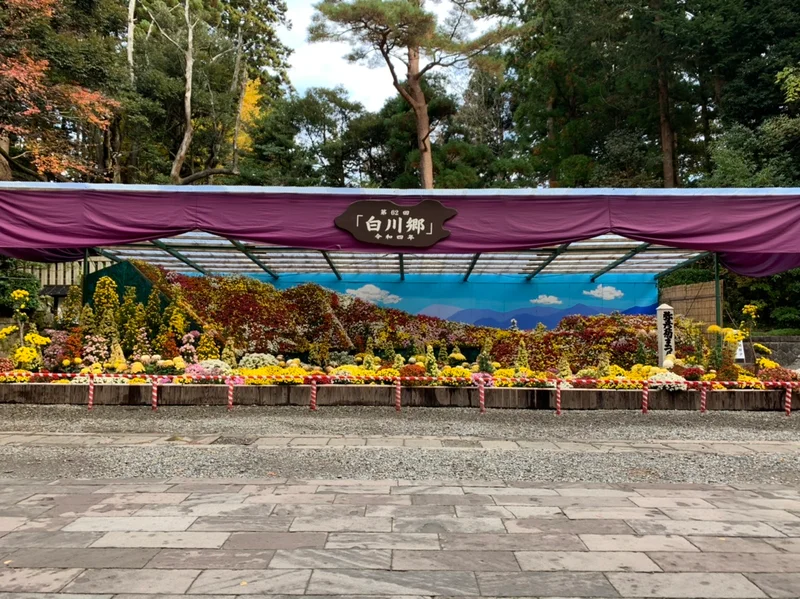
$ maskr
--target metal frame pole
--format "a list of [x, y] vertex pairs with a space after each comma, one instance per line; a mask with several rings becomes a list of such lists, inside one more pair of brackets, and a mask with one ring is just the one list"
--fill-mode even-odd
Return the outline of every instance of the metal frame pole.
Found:
[[721, 286], [719, 264], [718, 254], [714, 252], [714, 270], [715, 292], [716, 324], [721, 327], [722, 325], [722, 313], [721, 290]]

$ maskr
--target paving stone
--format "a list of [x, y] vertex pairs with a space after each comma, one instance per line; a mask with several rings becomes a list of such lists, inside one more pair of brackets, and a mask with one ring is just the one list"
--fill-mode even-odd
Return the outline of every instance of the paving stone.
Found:
[[232, 533], [224, 546], [225, 549], [288, 549], [311, 548], [323, 548], [326, 540], [326, 534], [313, 532], [297, 533], [288, 532], [284, 533], [253, 533], [244, 532], [240, 533]]
[[[392, 506], [370, 505], [365, 508], [367, 517], [382, 517], [405, 518], [415, 517], [422, 518], [456, 517], [457, 513], [457, 508], [453, 506]], [[474, 507], [477, 509], [483, 509], [497, 506], [459, 506], [468, 509]]]
[[628, 534], [634, 532], [623, 520], [592, 520], [526, 519], [505, 520], [505, 526], [509, 533], [522, 533], [553, 532], [579, 534]]
[[394, 550], [392, 564], [392, 570], [422, 570], [451, 571], [519, 571], [520, 567], [512, 552], [508, 551], [424, 551]]
[[[362, 506], [334, 504], [335, 505], [316, 505], [302, 504], [298, 505], [286, 504], [279, 504], [274, 507], [271, 514], [272, 517], [287, 517], [291, 518], [300, 517], [333, 518], [331, 517], [363, 516], [367, 515], [371, 517], [388, 516], [391, 514], [379, 514], [381, 513], [370, 514], [368, 510], [373, 508], [373, 506]], [[374, 506], [375, 508], [393, 506]]]
[[788, 598], [795, 599], [800, 596], [800, 575], [795, 573], [771, 573], [767, 574], [749, 574], [746, 576], [771, 598]]
[[[529, 571], [592, 571], [601, 572], [624, 571], [655, 572], [660, 571], [659, 567], [643, 553], [633, 552], [590, 552], [584, 551], [568, 552], [546, 551], [517, 551], [515, 555], [522, 570]], [[677, 555], [694, 555], [692, 554], [673, 554]]]
[[729, 599], [766, 597], [761, 591], [741, 574], [701, 573], [607, 573], [608, 579], [623, 597], [691, 598], [702, 597], [706, 599], [724, 598]]
[[676, 489], [668, 486], [664, 488], [640, 488], [636, 490], [640, 495], [648, 497], [687, 498], [714, 499], [759, 498], [758, 494], [752, 491], [721, 490], [697, 489]]
[[343, 446], [347, 447], [354, 446], [362, 446], [366, 445], [366, 438], [331, 438], [327, 445], [330, 446]]
[[788, 536], [793, 537], [800, 537], [800, 522], [786, 522], [770, 521], [769, 526], [776, 529], [782, 533]]
[[4, 535], [0, 540], [0, 547], [36, 548], [87, 547], [102, 537], [102, 533], [88, 532], [11, 532]]
[[549, 441], [528, 441], [519, 440], [517, 443], [521, 449], [542, 450], [559, 450], [558, 446], [554, 443]]
[[514, 441], [485, 440], [480, 442], [481, 446], [486, 449], [505, 450], [512, 450], [519, 449], [519, 445]]
[[684, 538], [679, 536], [666, 536], [648, 535], [642, 536], [626, 535], [584, 534], [579, 537], [590, 551], [631, 551], [635, 552], [650, 551], [672, 551], [699, 552], [699, 549]]
[[229, 533], [215, 532], [108, 532], [91, 546], [96, 547], [137, 547], [160, 548], [220, 548], [229, 537]]
[[11, 566], [17, 568], [21, 567], [36, 568], [142, 568], [158, 553], [157, 549], [88, 548], [36, 548], [34, 549], [20, 549], [11, 556]]
[[81, 569], [25, 568], [1, 568], [0, 573], [0, 592], [41, 592], [45, 593], [58, 591], [80, 573]]
[[290, 446], [324, 446], [330, 441], [330, 437], [300, 437], [298, 438], [293, 438], [289, 443]]
[[800, 531], [800, 518], [784, 510], [772, 510], [753, 508], [739, 510], [723, 509], [707, 509], [663, 508], [663, 512], [675, 520], [723, 521], [737, 522], [748, 521], [779, 522], [794, 522]]
[[[65, 595], [61, 594], [51, 593], [8, 593], [0, 592], [0, 599], [65, 599]], [[111, 594], [70, 594], [67, 599], [112, 599], [113, 595]], [[143, 596], [139, 596], [135, 599], [142, 599]]]
[[307, 593], [340, 595], [385, 594], [394, 595], [411, 594], [457, 596], [475, 596], [479, 594], [474, 574], [465, 572], [408, 572], [361, 570], [314, 570]]
[[94, 493], [107, 494], [119, 494], [142, 493], [163, 493], [169, 490], [173, 486], [169, 484], [153, 484], [144, 483], [140, 484], [111, 484], [98, 488]]
[[317, 532], [392, 532], [392, 518], [384, 518], [349, 517], [329, 518], [304, 517], [298, 517], [292, 522], [290, 530], [293, 532], [319, 531]]
[[0, 532], [7, 532], [12, 531], [24, 524], [27, 520], [26, 518], [18, 517], [0, 517]]
[[507, 496], [505, 495], [517, 495], [542, 497], [549, 496], [559, 496], [555, 490], [546, 488], [529, 488], [507, 487], [488, 487], [479, 486], [475, 487], [463, 487], [464, 494]]
[[[789, 539], [772, 539], [766, 540], [744, 537], [701, 537], [692, 536], [687, 538], [687, 540], [704, 552], [763, 553], [773, 553], [778, 550], [771, 544], [792, 541]], [[800, 553], [800, 542], [798, 542], [797, 548]]]
[[225, 505], [232, 504], [241, 504], [246, 498], [247, 494], [230, 492], [224, 493], [203, 493], [197, 492], [189, 495], [180, 505], [183, 506], [192, 506], [208, 504], [221, 504]]
[[351, 494], [389, 494], [392, 487], [385, 485], [376, 485], [365, 482], [364, 484], [343, 486], [331, 485], [320, 485], [317, 490], [316, 493]]
[[713, 508], [715, 505], [706, 500], [698, 498], [680, 498], [658, 497], [629, 497], [630, 501], [642, 508]]
[[277, 551], [269, 566], [270, 568], [289, 569], [377, 569], [389, 570], [392, 566], [392, 552], [388, 550], [334, 549], [299, 549], [290, 551], [286, 550]]
[[457, 495], [422, 494], [418, 495], [410, 495], [411, 505], [450, 505], [454, 506], [463, 505], [493, 505], [494, 502], [490, 496], [473, 494]]
[[378, 533], [330, 533], [325, 544], [325, 549], [403, 549], [436, 550], [440, 549], [439, 538], [437, 534], [407, 533], [394, 533], [390, 534]]
[[498, 495], [494, 497], [496, 505], [501, 505], [513, 510], [517, 507], [545, 507], [574, 508], [585, 508], [590, 509], [612, 507], [637, 507], [630, 498], [622, 497], [600, 497], [592, 498], [586, 497], [534, 496]]
[[291, 438], [285, 437], [264, 437], [256, 440], [253, 444], [255, 446], [287, 446], [291, 440]]
[[440, 486], [418, 485], [416, 486], [396, 486], [391, 488], [391, 494], [396, 495], [464, 495], [464, 490], [459, 486]]
[[398, 505], [405, 506], [412, 505], [413, 496], [403, 495], [371, 494], [341, 494], [335, 496], [335, 505], [357, 505], [361, 506], [372, 505]]
[[[455, 507], [456, 517], [463, 518], [515, 518], [514, 514], [506, 507], [500, 506], [485, 505], [485, 506], [437, 506], [439, 507]], [[559, 508], [541, 508], [536, 511], [537, 516], [546, 517], [564, 517]]]
[[72, 517], [43, 517], [30, 520], [27, 521], [16, 529], [17, 532], [54, 532], [62, 529], [69, 524], [73, 522], [76, 519]]
[[136, 516], [149, 517], [190, 516], [194, 517], [213, 516], [223, 516], [242, 517], [246, 516], [267, 517], [272, 513], [274, 505], [270, 504], [249, 504], [223, 503], [225, 504], [169, 505], [158, 505], [151, 507], [143, 507], [134, 512]]
[[332, 494], [271, 494], [267, 495], [253, 495], [245, 499], [244, 504], [329, 504], [333, 503], [337, 496]]
[[792, 553], [800, 553], [800, 538], [780, 538], [778, 539], [765, 539], [761, 541], [783, 552]]
[[668, 534], [706, 536], [777, 537], [783, 537], [782, 533], [768, 525], [758, 522], [746, 522], [742, 523], [726, 522], [710, 522], [675, 520], [628, 520], [627, 522], [638, 534]]
[[602, 573], [565, 572], [531, 572], [509, 573], [488, 573], [480, 572], [476, 574], [482, 595], [500, 597], [516, 597], [527, 596], [533, 593], [537, 596], [544, 597], [589, 597], [593, 598], [614, 597], [619, 596]]
[[194, 569], [157, 570], [153, 569], [135, 570], [113, 569], [93, 569], [85, 571], [63, 590], [68, 593], [131, 593], [140, 594], [185, 593], [201, 571]]
[[292, 595], [302, 595], [307, 585], [311, 574], [311, 570], [207, 570], [201, 573], [190, 589], [190, 594], [231, 594], [235, 595], [252, 594], [273, 594], [284, 593]]
[[598, 508], [594, 509], [580, 508], [564, 508], [564, 514], [570, 519], [598, 519], [602, 520], [645, 519], [668, 519], [664, 512], [654, 508]]
[[563, 534], [458, 534], [448, 533], [440, 535], [442, 549], [449, 551], [462, 551], [479, 550], [502, 551], [538, 550], [553, 551], [584, 551], [586, 547], [577, 535]]
[[165, 532], [184, 531], [195, 521], [195, 517], [81, 517], [65, 527], [65, 531], [83, 532], [138, 531], [161, 531]]
[[251, 516], [222, 516], [218, 517], [201, 517], [197, 518], [188, 530], [193, 531], [212, 531], [235, 532], [287, 532], [292, 522], [293, 518], [289, 517], [276, 517], [270, 516], [262, 518], [255, 518]]
[[270, 494], [279, 495], [298, 495], [313, 494], [318, 492], [319, 485], [315, 484], [289, 484], [285, 485], [282, 485], [270, 487]]
[[500, 533], [506, 530], [502, 520], [497, 518], [394, 518], [393, 532], [424, 533], [443, 533], [447, 532], [464, 533], [490, 533], [495, 532]]
[[401, 447], [405, 444], [403, 439], [384, 438], [382, 439], [378, 438], [374, 439], [369, 437], [366, 441], [366, 446], [383, 447]]
[[789, 510], [800, 511], [800, 499], [772, 498], [740, 498], [736, 499], [713, 499], [707, 500], [715, 507], [725, 509], [735, 509], [740, 510], [745, 509], [756, 508], [774, 510]]
[[755, 573], [768, 572], [800, 572], [800, 562], [795, 554], [753, 553], [737, 553], [733, 552], [692, 554], [686, 553], [672, 553], [652, 552], [648, 555], [666, 572], [751, 572]]
[[244, 484], [229, 484], [214, 482], [187, 482], [174, 485], [169, 490], [170, 493], [188, 493], [192, 494], [201, 493], [210, 495], [237, 494], [242, 490]]
[[404, 439], [404, 447], [423, 448], [442, 448], [442, 442], [438, 440], [428, 439]]
[[238, 550], [216, 549], [163, 549], [154, 556], [147, 565], [148, 568], [166, 569], [180, 569], [190, 567], [203, 570], [212, 569], [259, 569], [266, 568], [274, 554], [274, 550]]
[[108, 496], [101, 501], [104, 503], [118, 505], [132, 504], [141, 505], [164, 504], [178, 504], [185, 500], [189, 495], [189, 493], [129, 493], [127, 494], [113, 494]]

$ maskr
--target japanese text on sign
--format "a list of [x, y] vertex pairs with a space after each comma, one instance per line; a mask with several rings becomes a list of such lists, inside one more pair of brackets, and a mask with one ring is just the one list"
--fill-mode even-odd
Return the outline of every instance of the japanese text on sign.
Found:
[[444, 222], [456, 215], [456, 211], [446, 207], [437, 201], [427, 200], [413, 206], [400, 206], [390, 201], [371, 200], [356, 202], [350, 205], [344, 214], [334, 220], [337, 226], [349, 232], [360, 241], [373, 244], [416, 247], [428, 247], [449, 236], [450, 232], [443, 228]]

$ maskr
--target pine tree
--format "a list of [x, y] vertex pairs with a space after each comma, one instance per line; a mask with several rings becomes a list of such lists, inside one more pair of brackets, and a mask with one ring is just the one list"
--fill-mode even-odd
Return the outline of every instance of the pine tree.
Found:
[[439, 348], [438, 357], [438, 362], [446, 366], [448, 357], [447, 348], [447, 343], [444, 341], [442, 341]]
[[495, 369], [492, 363], [491, 354], [490, 356], [491, 341], [487, 340], [484, 344], [480, 353], [477, 359], [477, 362], [480, 372], [492, 374]]
[[197, 348], [197, 357], [198, 361], [211, 360], [216, 360], [220, 359], [219, 350], [213, 338], [210, 334], [205, 333], [201, 335]]
[[133, 314], [127, 321], [123, 330], [121, 330], [123, 339], [122, 342], [123, 349], [129, 354], [133, 352], [140, 334], [141, 329], [146, 329], [147, 324], [145, 307], [141, 304], [136, 304]]
[[425, 366], [427, 375], [433, 377], [438, 377], [440, 373], [432, 345], [427, 346]]
[[515, 359], [515, 370], [518, 371], [523, 368], [529, 368], [529, 357], [526, 346], [524, 341], [520, 341]]
[[80, 314], [79, 323], [85, 335], [93, 334], [95, 332], [96, 324], [96, 320], [94, 312], [89, 304], [85, 304]]
[[148, 335], [149, 339], [155, 339], [159, 334], [161, 330], [163, 316], [162, 311], [161, 296], [157, 288], [153, 287], [148, 300], [146, 308], [146, 325], [148, 329]]
[[238, 365], [234, 346], [232, 341], [228, 340], [225, 345], [222, 352], [221, 359], [232, 368], [236, 368]]
[[119, 309], [117, 326], [121, 334], [124, 334], [128, 321], [134, 316], [137, 304], [136, 292], [136, 288], [132, 286], [126, 286], [122, 304]]

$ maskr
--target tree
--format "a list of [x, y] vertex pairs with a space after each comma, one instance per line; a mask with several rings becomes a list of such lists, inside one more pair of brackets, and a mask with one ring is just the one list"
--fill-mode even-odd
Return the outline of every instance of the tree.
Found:
[[[423, 89], [423, 81], [431, 69], [452, 67], [484, 57], [489, 49], [508, 39], [518, 31], [510, 26], [495, 27], [472, 39], [468, 38], [474, 19], [476, 3], [469, 0], [454, 2], [454, 12], [440, 24], [435, 14], [424, 9], [424, 0], [323, 0], [314, 6], [317, 11], [309, 31], [311, 41], [347, 41], [354, 47], [348, 59], [355, 61], [376, 58], [371, 64], [382, 61], [389, 70], [394, 87], [414, 112], [417, 144], [419, 152], [419, 180], [422, 188], [431, 189], [435, 185], [431, 141], [432, 128], [428, 112], [428, 100]], [[396, 60], [406, 67], [405, 80], [401, 79], [394, 64]]]

